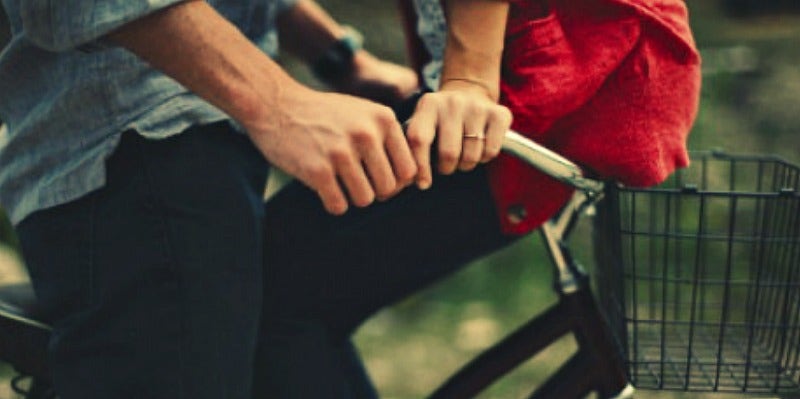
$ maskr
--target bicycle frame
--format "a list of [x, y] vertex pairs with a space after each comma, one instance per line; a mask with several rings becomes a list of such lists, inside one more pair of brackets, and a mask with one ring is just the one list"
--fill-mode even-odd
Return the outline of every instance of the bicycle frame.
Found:
[[557, 215], [541, 227], [541, 233], [554, 267], [555, 289], [559, 297], [558, 303], [526, 324], [462, 368], [431, 395], [430, 399], [459, 399], [472, 397], [509, 371], [567, 334], [574, 334], [579, 350], [540, 387], [530, 395], [530, 399], [578, 399], [595, 390], [601, 399], [632, 398], [633, 388], [628, 382], [623, 360], [611, 330], [592, 294], [587, 275], [572, 257], [566, 241], [581, 214], [601, 199], [604, 186], [602, 182], [588, 178], [582, 169], [563, 157], [511, 131], [504, 138], [503, 149], [531, 166], [576, 189], [572, 198]]

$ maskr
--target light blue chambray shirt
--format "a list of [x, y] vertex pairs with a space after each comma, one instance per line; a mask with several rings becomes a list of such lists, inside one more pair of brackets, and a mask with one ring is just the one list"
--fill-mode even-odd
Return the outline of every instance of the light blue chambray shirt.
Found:
[[[180, 133], [191, 125], [208, 123], [228, 118], [221, 111], [205, 102], [174, 81], [123, 49], [102, 46], [97, 42], [102, 36], [126, 23], [183, 0], [2, 0], [10, 20], [13, 37], [0, 56], [0, 117], [7, 125], [7, 131], [0, 134], [0, 203], [15, 224], [34, 211], [69, 202], [103, 186], [105, 182], [105, 161], [115, 149], [122, 132], [132, 129], [149, 138], [163, 138]], [[206, 0], [268, 53], [273, 55], [278, 50], [274, 22], [277, 14], [294, 4], [295, 0]]]

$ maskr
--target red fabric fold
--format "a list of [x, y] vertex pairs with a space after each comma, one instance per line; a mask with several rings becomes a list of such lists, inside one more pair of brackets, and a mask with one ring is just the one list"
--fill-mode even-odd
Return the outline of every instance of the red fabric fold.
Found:
[[[595, 172], [598, 177], [612, 179], [634, 187], [658, 184], [677, 168], [688, 165], [685, 141], [697, 111], [700, 84], [699, 59], [689, 28], [686, 8], [681, 0], [644, 1], [626, 0], [557, 0], [549, 2], [549, 16], [532, 20], [526, 8], [540, 8], [540, 2], [526, 1], [512, 3], [508, 25], [500, 101], [510, 108], [514, 116], [514, 129]], [[490, 165], [490, 182], [497, 204], [501, 222], [506, 232], [521, 234], [536, 228], [555, 213], [570, 196], [571, 190], [509, 156], [502, 155]]]

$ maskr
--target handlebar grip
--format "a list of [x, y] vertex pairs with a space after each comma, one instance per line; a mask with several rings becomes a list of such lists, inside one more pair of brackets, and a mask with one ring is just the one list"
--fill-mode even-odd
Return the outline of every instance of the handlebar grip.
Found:
[[577, 165], [571, 161], [514, 131], [509, 130], [505, 135], [502, 148], [506, 152], [518, 158], [529, 165], [550, 176], [566, 184], [590, 194], [598, 194], [602, 192], [604, 186], [603, 182], [586, 177], [586, 173]]

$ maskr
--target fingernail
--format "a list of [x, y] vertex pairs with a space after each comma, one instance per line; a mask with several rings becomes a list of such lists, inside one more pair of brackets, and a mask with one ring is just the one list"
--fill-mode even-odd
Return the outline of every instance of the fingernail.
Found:
[[390, 193], [386, 195], [380, 195], [376, 196], [376, 201], [380, 202], [384, 202], [388, 200], [394, 196], [398, 193], [398, 190], [395, 190]]
[[346, 205], [342, 205], [338, 206], [335, 206], [331, 209], [328, 211], [332, 214], [338, 216], [344, 215], [348, 210], [349, 207]]
[[427, 190], [432, 186], [432, 182], [429, 180], [425, 180], [423, 181], [419, 181], [418, 184], [418, 188], [421, 190]]

